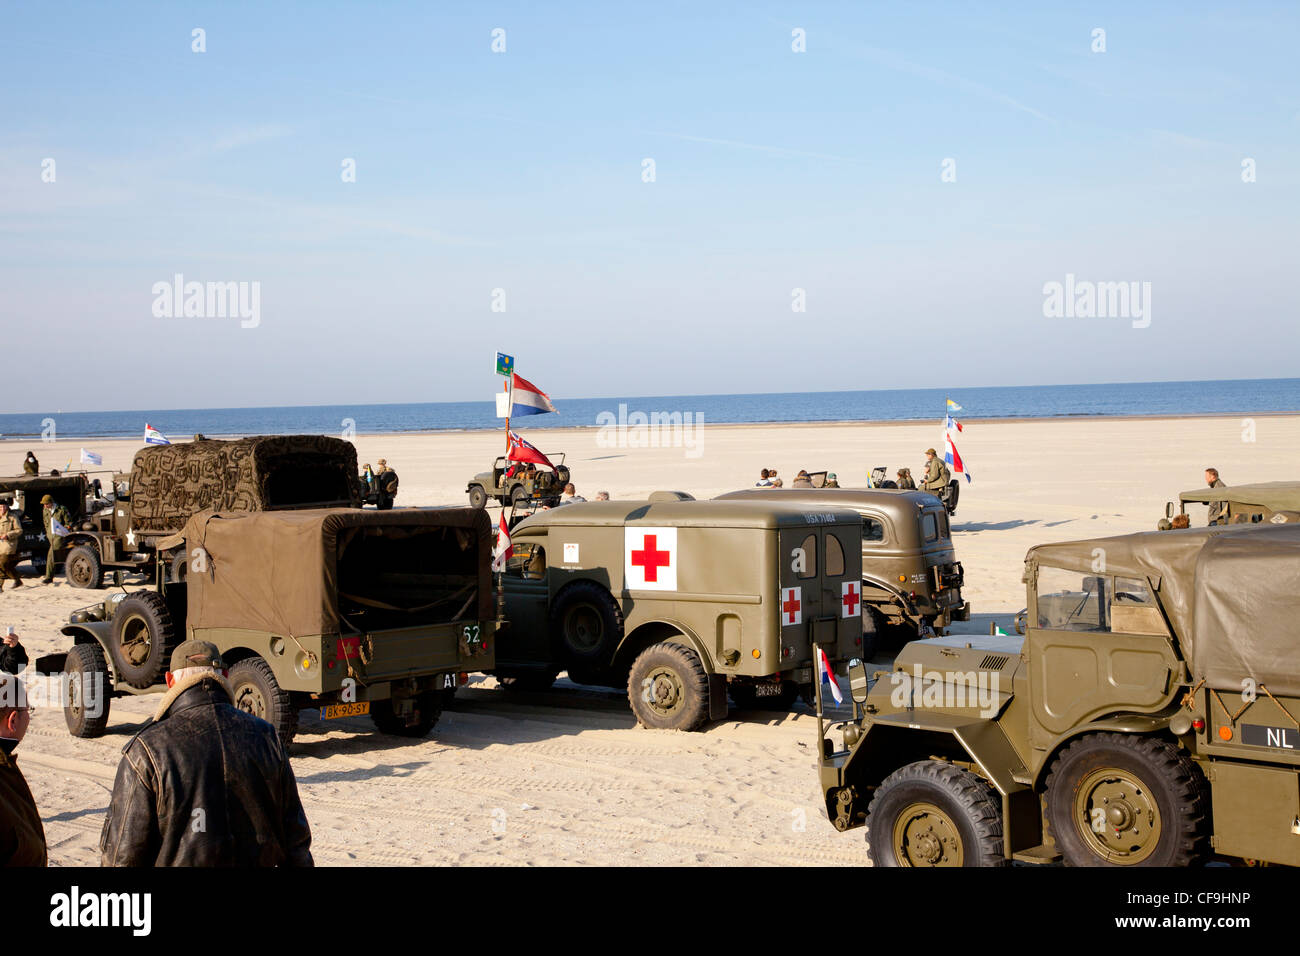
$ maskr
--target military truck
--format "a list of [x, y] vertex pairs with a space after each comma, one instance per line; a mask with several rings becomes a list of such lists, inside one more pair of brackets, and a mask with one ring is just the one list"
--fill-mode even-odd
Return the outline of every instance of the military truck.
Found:
[[479, 473], [469, 483], [466, 490], [471, 507], [484, 508], [490, 498], [503, 505], [518, 506], [528, 502], [540, 505], [554, 505], [558, 503], [565, 485], [571, 480], [570, 471], [564, 464], [565, 454], [555, 456], [554, 470], [541, 465], [511, 461], [502, 456], [496, 458], [491, 471]]
[[[66, 581], [75, 588], [100, 588], [105, 571], [153, 572], [158, 541], [180, 531], [192, 515], [208, 509], [230, 512], [330, 507], [361, 507], [355, 448], [348, 442], [324, 435], [258, 436], [234, 440], [205, 440], [167, 445], [149, 445], [136, 452], [130, 473], [114, 476], [114, 505], [79, 522], [68, 542], [64, 560]], [[164, 555], [164, 572], [176, 580], [185, 575], [185, 555], [178, 550]]]
[[1188, 525], [1187, 504], [1225, 504], [1227, 524], [1280, 524], [1300, 522], [1300, 482], [1279, 481], [1214, 488], [1208, 486], [1180, 493], [1176, 515], [1173, 502], [1166, 502], [1165, 517], [1158, 524], [1158, 530], [1171, 530], [1178, 515], [1184, 516], [1183, 528]]
[[787, 707], [800, 688], [812, 699], [812, 639], [819, 639], [833, 665], [860, 653], [872, 636], [861, 624], [861, 517], [851, 510], [761, 501], [670, 500], [575, 503], [533, 515], [515, 527], [503, 587], [508, 622], [497, 644], [498, 675], [504, 681], [534, 688], [549, 686], [561, 669], [576, 683], [627, 688], [631, 708], [642, 727], [693, 730], [727, 715], [727, 693], [742, 707], [759, 700], [782, 699]]
[[92, 738], [105, 732], [111, 697], [160, 693], [172, 650], [185, 639], [202, 639], [216, 644], [228, 666], [235, 705], [272, 723], [286, 744], [293, 738], [300, 710], [317, 707], [323, 720], [369, 714], [379, 732], [424, 737], [439, 717], [448, 676], [492, 668], [498, 612], [490, 568], [491, 527], [485, 512], [465, 508], [387, 510], [329, 509], [231, 513], [202, 512], [189, 520], [180, 536], [158, 542], [156, 561], [170, 548], [185, 548], [191, 572], [180, 582], [161, 575], [156, 589], [114, 594], [103, 602], [73, 613], [61, 631], [75, 642], [67, 653], [40, 659], [38, 671], [69, 674], [70, 693], [64, 711], [72, 735]]
[[722, 494], [713, 500], [766, 500], [806, 507], [850, 508], [862, 515], [862, 598], [865, 614], [871, 617], [878, 643], [883, 644], [885, 634], [902, 634], [924, 638], [943, 633], [952, 622], [970, 620], [970, 606], [962, 597], [964, 570], [956, 555], [945, 510], [939, 499], [925, 492], [875, 489], [751, 488]]
[[57, 504], [66, 508], [75, 527], [83, 523], [96, 507], [108, 504], [100, 498], [102, 486], [100, 480], [82, 472], [57, 476], [25, 476], [0, 479], [0, 498], [9, 501], [23, 528], [18, 560], [30, 560], [36, 573], [43, 573], [48, 555], [48, 540], [45, 532], [42, 499], [48, 493]]
[[861, 660], [849, 665], [854, 706], [837, 747], [819, 707], [820, 773], [827, 815], [838, 830], [865, 828], [872, 862], [890, 866], [982, 866], [1060, 861], [1077, 866], [1169, 866], [1194, 864], [1210, 855], [1300, 866], [1300, 659], [1296, 658], [1295, 623], [1300, 582], [1300, 526], [1256, 528], [1227, 527], [1137, 534], [1034, 547], [1024, 562], [1030, 625], [1026, 636], [914, 642], [871, 681]]

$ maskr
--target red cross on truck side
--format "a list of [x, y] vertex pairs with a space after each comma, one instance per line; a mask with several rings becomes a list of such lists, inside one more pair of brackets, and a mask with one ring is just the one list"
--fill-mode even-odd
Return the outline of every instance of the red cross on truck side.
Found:
[[792, 588], [788, 590], [788, 595], [782, 604], [782, 610], [788, 619], [785, 623], [793, 623], [801, 607], [801, 602], [800, 598], [797, 594], [797, 589]]
[[631, 564], [644, 569], [645, 582], [658, 582], [658, 571], [660, 567], [667, 568], [670, 563], [670, 551], [657, 549], [657, 534], [646, 534], [643, 539], [643, 548], [631, 551]]
[[845, 617], [851, 617], [856, 615], [857, 611], [857, 606], [861, 601], [854, 582], [848, 582], [845, 586], [845, 590], [842, 599], [842, 603], [846, 610]]

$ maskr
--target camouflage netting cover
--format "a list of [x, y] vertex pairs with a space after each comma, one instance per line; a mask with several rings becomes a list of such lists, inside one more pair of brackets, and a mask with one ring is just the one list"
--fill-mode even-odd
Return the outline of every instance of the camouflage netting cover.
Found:
[[172, 532], [180, 530], [191, 516], [205, 510], [244, 512], [315, 505], [359, 507], [356, 452], [353, 444], [327, 435], [259, 436], [229, 441], [208, 440], [142, 448], [133, 460], [130, 495], [131, 527], [140, 532]]

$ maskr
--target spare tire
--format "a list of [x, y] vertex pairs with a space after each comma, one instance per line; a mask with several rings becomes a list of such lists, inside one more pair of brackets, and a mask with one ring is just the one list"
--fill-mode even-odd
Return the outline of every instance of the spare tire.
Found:
[[550, 636], [553, 659], [567, 670], [584, 675], [594, 675], [609, 665], [623, 636], [623, 614], [607, 588], [593, 581], [578, 581], [563, 589], [555, 600], [550, 613]]
[[132, 687], [143, 689], [158, 683], [168, 668], [172, 652], [179, 643], [177, 632], [171, 613], [162, 595], [151, 591], [142, 591], [131, 594], [120, 602], [114, 611], [112, 625], [112, 647], [115, 669], [122, 679]]

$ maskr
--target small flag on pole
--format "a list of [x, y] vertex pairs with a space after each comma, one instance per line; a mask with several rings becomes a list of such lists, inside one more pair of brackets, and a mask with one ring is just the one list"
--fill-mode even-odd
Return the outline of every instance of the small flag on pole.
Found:
[[504, 376], [508, 378], [513, 374], [514, 362], [514, 357], [504, 353], [496, 352], [496, 374]]
[[829, 661], [823, 648], [818, 647], [818, 665], [823, 685], [828, 685], [835, 702], [839, 705], [844, 701], [836, 680], [831, 672]]
[[510, 536], [503, 509], [499, 521], [496, 551], [491, 567], [494, 572], [503, 571], [511, 555], [512, 548]]
[[103, 464], [101, 455], [88, 451], [84, 447], [80, 449], [80, 459], [81, 463], [99, 466]]
[[170, 442], [163, 433], [162, 433], [146, 422], [144, 433], [144, 440], [146, 444], [165, 445], [169, 445]]
[[949, 414], [955, 412], [964, 410], [960, 405], [949, 398], [950, 399], [946, 399], [947, 409]]

